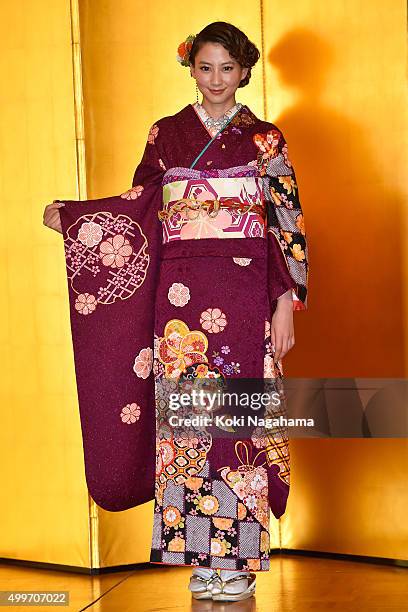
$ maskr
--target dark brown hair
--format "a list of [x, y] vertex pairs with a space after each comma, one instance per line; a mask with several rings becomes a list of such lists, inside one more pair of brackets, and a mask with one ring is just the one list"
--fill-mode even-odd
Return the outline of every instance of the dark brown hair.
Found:
[[195, 61], [195, 57], [198, 52], [205, 42], [209, 42], [220, 43], [241, 66], [249, 68], [248, 72], [245, 78], [240, 81], [239, 87], [243, 87], [248, 84], [251, 76], [251, 70], [260, 57], [260, 53], [257, 47], [248, 38], [242, 31], [230, 23], [220, 21], [214, 22], [208, 25], [202, 30], [196, 36], [189, 54], [189, 60], [194, 67]]

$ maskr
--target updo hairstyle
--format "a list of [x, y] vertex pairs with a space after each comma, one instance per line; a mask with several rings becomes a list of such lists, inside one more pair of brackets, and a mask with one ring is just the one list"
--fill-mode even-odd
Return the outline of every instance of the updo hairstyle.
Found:
[[189, 61], [194, 67], [195, 61], [195, 56], [203, 45], [208, 42], [219, 43], [229, 52], [230, 56], [236, 60], [241, 66], [249, 68], [247, 75], [240, 82], [239, 87], [244, 87], [249, 83], [251, 75], [251, 70], [260, 57], [260, 53], [257, 47], [248, 38], [242, 31], [230, 23], [220, 21], [211, 23], [198, 33], [195, 38], [189, 54]]

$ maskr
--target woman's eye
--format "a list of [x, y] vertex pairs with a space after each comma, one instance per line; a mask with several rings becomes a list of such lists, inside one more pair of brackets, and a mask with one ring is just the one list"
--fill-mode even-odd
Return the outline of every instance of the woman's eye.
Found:
[[[209, 67], [207, 66], [203, 66], [202, 65], [201, 70], [206, 72], [209, 71]], [[224, 71], [229, 71], [233, 70], [233, 67], [231, 66], [227, 66], [223, 68], [226, 70]]]

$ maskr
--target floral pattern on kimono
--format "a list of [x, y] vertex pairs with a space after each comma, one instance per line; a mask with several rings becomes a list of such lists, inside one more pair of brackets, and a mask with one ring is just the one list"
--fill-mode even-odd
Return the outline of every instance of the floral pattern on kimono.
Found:
[[293, 300], [293, 306], [295, 310], [305, 310], [307, 306], [308, 271], [309, 267], [304, 217], [299, 198], [298, 187], [294, 168], [288, 156], [288, 145], [281, 131], [274, 127], [264, 133], [256, 133], [253, 137], [254, 142], [258, 149], [257, 162], [259, 173], [263, 181], [265, 199], [267, 203], [267, 222], [268, 230], [276, 239], [285, 257], [290, 275], [294, 279], [296, 286], [292, 292]]
[[[295, 175], [288, 159], [284, 139], [277, 127], [258, 119], [244, 104], [199, 160], [196, 169], [209, 185], [214, 177], [236, 178], [250, 171], [262, 180], [262, 192], [267, 202], [268, 235], [244, 233], [240, 238], [217, 239], [226, 224], [204, 240], [196, 237], [164, 244], [158, 214], [163, 204], [163, 187], [182, 169], [187, 170], [209, 140], [209, 133], [190, 104], [174, 115], [157, 120], [150, 127], [143, 156], [135, 172], [131, 187], [115, 196], [83, 201], [67, 200], [60, 210], [63, 233], [75, 364], [87, 484], [94, 501], [108, 511], [121, 511], [152, 500], [155, 504], [151, 562], [266, 571], [269, 567], [269, 537], [267, 516], [272, 505], [276, 517], [284, 512], [289, 486], [289, 457], [285, 432], [241, 440], [224, 455], [224, 446], [205, 428], [192, 427], [181, 434], [167, 427], [166, 392], [161, 383], [201, 377], [215, 384], [228, 377], [246, 377], [251, 366], [279, 389], [282, 373], [281, 364], [274, 364], [268, 335], [262, 332], [272, 313], [266, 311], [290, 288], [300, 303], [306, 305], [307, 249]], [[164, 304], [172, 314], [158, 327], [155, 320]], [[248, 295], [244, 292], [255, 278], [254, 290]], [[174, 274], [161, 273], [165, 264]], [[157, 297], [158, 285], [161, 289], [160, 304]]]

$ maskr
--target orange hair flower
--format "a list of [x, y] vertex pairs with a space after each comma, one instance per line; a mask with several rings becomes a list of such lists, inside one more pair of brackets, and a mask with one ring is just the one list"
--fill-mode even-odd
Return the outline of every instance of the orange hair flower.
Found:
[[188, 67], [189, 65], [189, 54], [191, 50], [195, 37], [195, 35], [190, 35], [178, 46], [176, 60], [182, 65]]

